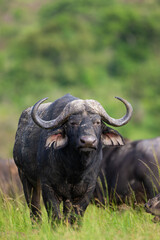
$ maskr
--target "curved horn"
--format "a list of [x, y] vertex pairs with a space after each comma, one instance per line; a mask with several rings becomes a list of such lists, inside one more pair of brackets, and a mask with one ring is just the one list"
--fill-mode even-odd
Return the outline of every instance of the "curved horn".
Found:
[[61, 125], [66, 121], [69, 116], [73, 114], [81, 111], [85, 109], [84, 100], [75, 100], [71, 102], [68, 103], [64, 108], [60, 115], [56, 118], [52, 120], [48, 121], [46, 121], [40, 118], [38, 114], [38, 109], [41, 103], [42, 103], [49, 98], [45, 98], [40, 100], [33, 106], [31, 113], [32, 118], [35, 123], [39, 126], [46, 129], [55, 128]]
[[48, 121], [46, 121], [40, 118], [38, 114], [38, 109], [41, 103], [43, 103], [47, 98], [42, 99], [37, 102], [33, 107], [31, 113], [32, 118], [35, 123], [39, 126], [46, 129], [55, 128], [63, 124], [67, 119], [70, 115], [75, 114], [79, 112], [84, 110], [88, 106], [94, 114], [95, 112], [101, 116], [103, 121], [111, 125], [116, 127], [124, 125], [129, 121], [132, 115], [133, 110], [131, 104], [124, 99], [119, 97], [115, 97], [125, 104], [127, 111], [127, 112], [123, 117], [119, 119], [115, 119], [109, 116], [100, 103], [94, 100], [80, 100], [82, 99], [72, 101], [67, 104], [59, 116], [55, 119]]
[[92, 100], [86, 100], [90, 108], [94, 106], [94, 111], [95, 111], [101, 116], [103, 121], [113, 126], [116, 126], [117, 127], [125, 125], [130, 119], [132, 115], [133, 109], [130, 103], [125, 100], [125, 99], [119, 97], [115, 97], [119, 100], [124, 103], [127, 111], [125, 115], [122, 118], [118, 119], [117, 119], [110, 117], [104, 109], [99, 102]]
[[38, 109], [41, 103], [42, 103], [49, 98], [48, 97], [44, 98], [40, 100], [32, 107], [31, 116], [33, 120], [38, 126], [42, 127], [43, 124], [45, 129], [47, 125], [46, 126], [46, 121], [42, 120], [39, 116], [37, 112], [38, 112]]

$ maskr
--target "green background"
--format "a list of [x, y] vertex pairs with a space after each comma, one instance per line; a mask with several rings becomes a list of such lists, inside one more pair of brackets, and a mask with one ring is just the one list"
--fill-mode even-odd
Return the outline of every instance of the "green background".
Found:
[[27, 0], [0, 0], [0, 98], [0, 157], [5, 158], [11, 158], [15, 134], [20, 114], [26, 108], [33, 105], [38, 100], [45, 97], [49, 97], [49, 101], [53, 101], [67, 93], [69, 93], [83, 99], [94, 99], [100, 102], [106, 110], [112, 117], [119, 118], [125, 113], [125, 109], [122, 103], [121, 103], [113, 97], [117, 96], [122, 97], [128, 100], [132, 105], [134, 109], [134, 113], [132, 119], [127, 125], [117, 129], [123, 136], [133, 140], [158, 136], [160, 132], [160, 126], [159, 122], [160, 118], [160, 0], [142, 0], [144, 1], [129, 0], [48, 0], [44, 1], [40, 0], [33, 1]]

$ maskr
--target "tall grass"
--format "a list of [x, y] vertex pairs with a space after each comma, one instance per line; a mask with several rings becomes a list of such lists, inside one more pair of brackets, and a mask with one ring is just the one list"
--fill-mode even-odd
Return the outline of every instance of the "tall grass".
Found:
[[[25, 202], [23, 194], [21, 195], [17, 195], [14, 199], [5, 195], [1, 192], [0, 203], [0, 240], [8, 239], [12, 240], [31, 239], [41, 240], [39, 239], [48, 240], [52, 239], [55, 240], [76, 240], [80, 239], [85, 240], [99, 240], [97, 239], [103, 240], [107, 239], [112, 240], [121, 240], [125, 239], [138, 240], [156, 240], [160, 240], [160, 224], [152, 222], [153, 215], [146, 213], [142, 205], [134, 205], [135, 196], [133, 191], [130, 189], [132, 194], [131, 199], [132, 201], [122, 205], [119, 208], [113, 198], [113, 203], [109, 208], [108, 203], [109, 201], [107, 193], [103, 192], [104, 197], [106, 197], [106, 206], [97, 208], [94, 204], [90, 204], [86, 212], [82, 221], [82, 225], [80, 228], [76, 229], [68, 224], [63, 224], [62, 222], [57, 226], [53, 228], [48, 220], [48, 216], [44, 207], [42, 204], [42, 223], [31, 222], [29, 210]], [[160, 169], [155, 151], [152, 146], [152, 150], [155, 161], [153, 163], [157, 168], [158, 172], [158, 176], [156, 177], [152, 170], [143, 161], [142, 163], [148, 170], [152, 181], [152, 176], [157, 184], [159, 184], [159, 179]], [[153, 181], [153, 189], [157, 190]], [[107, 183], [105, 180], [106, 188], [107, 192]], [[129, 203], [132, 206], [128, 206]]]
[[42, 223], [32, 223], [30, 219], [28, 207], [18, 197], [15, 201], [11, 198], [6, 198], [4, 197], [0, 199], [0, 240], [8, 239], [13, 240], [29, 239], [40, 240], [38, 239], [48, 240], [52, 239], [53, 240], [73, 240], [82, 239], [84, 240], [93, 239], [91, 240], [98, 239], [102, 240], [107, 239], [112, 239], [116, 240], [121, 239], [139, 239], [137, 240], [146, 239], [144, 240], [150, 239], [159, 240], [160, 236], [160, 225], [156, 224], [151, 221], [152, 217], [150, 214], [145, 213], [143, 207], [139, 207], [133, 211], [133, 208], [124, 205], [118, 210], [114, 211], [109, 208], [104, 209], [102, 208], [98, 208], [94, 205], [90, 205], [87, 210], [83, 219], [83, 224], [79, 229], [75, 229], [68, 225], [61, 224], [55, 228], [52, 228], [50, 224], [44, 207], [42, 207]]

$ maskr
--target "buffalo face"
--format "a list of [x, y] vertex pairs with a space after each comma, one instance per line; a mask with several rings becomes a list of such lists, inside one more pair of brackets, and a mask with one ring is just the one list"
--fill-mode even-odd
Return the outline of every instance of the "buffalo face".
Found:
[[69, 145], [72, 149], [77, 150], [81, 152], [88, 152], [96, 150], [101, 147], [108, 145], [123, 145], [123, 140], [120, 134], [116, 131], [106, 126], [102, 121], [101, 117], [97, 114], [92, 114], [88, 113], [84, 112], [86, 113], [71, 115], [69, 118], [67, 122], [64, 126], [59, 129], [58, 128], [58, 132], [55, 132], [48, 137], [46, 141], [46, 147], [51, 147], [52, 145], [54, 149], [58, 149], [63, 148], [67, 145]]
[[75, 149], [85, 152], [85, 151], [89, 151], [96, 150], [98, 147], [99, 140], [101, 132], [101, 120], [100, 116], [99, 116], [95, 114], [82, 113], [84, 114], [71, 115], [67, 123], [67, 127], [66, 132], [69, 137], [69, 145]]

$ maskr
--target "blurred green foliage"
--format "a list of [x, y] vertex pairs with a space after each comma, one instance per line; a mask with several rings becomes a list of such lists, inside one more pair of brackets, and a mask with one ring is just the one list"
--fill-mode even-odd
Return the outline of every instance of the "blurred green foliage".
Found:
[[132, 103], [134, 110], [134, 114], [132, 120], [129, 124], [119, 129], [122, 134], [127, 137], [133, 139], [154, 137], [160, 135], [159, 118], [160, 100], [159, 96], [160, 90], [160, 84], [159, 80], [160, 76], [160, 23], [160, 0], [145, 0], [141, 1], [131, 0], [83, 0], [79, 1], [71, 0], [48, 0], [46, 1], [38, 0], [34, 2], [25, 0], [0, 0], [0, 13], [1, 31], [0, 46], [1, 50], [0, 61], [0, 110], [2, 130], [0, 140], [0, 156], [11, 156], [15, 133], [19, 116], [22, 110], [33, 104], [41, 98], [49, 96], [51, 102], [52, 101], [68, 92], [81, 98], [90, 98], [98, 100], [113, 117], [120, 117], [125, 111], [120, 103], [114, 101], [113, 96], [119, 96], [125, 98]]

